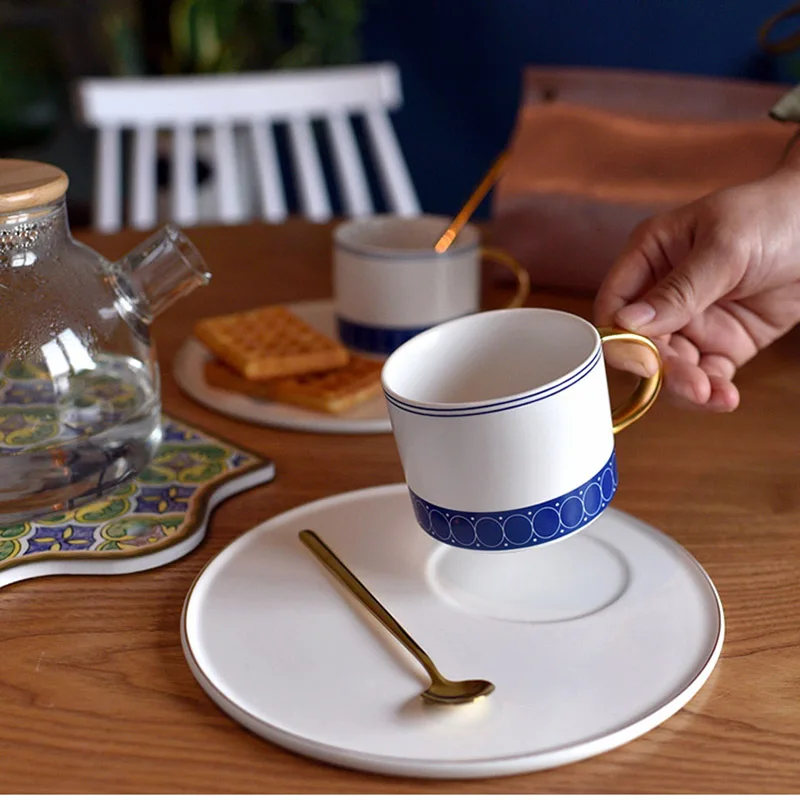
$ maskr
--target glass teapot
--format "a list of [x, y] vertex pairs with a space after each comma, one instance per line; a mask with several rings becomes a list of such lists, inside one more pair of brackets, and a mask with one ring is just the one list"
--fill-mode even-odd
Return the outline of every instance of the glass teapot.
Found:
[[165, 227], [115, 264], [71, 238], [65, 201], [68, 176], [52, 165], [0, 158], [0, 525], [30, 519], [45, 513], [70, 509], [97, 499], [132, 478], [148, 464], [161, 440], [159, 371], [149, 331], [151, 320], [176, 300], [211, 279], [200, 253], [174, 226]]

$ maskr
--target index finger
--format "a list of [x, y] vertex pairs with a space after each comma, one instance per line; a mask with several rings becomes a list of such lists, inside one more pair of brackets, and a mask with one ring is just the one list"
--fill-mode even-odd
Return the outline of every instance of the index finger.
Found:
[[597, 325], [612, 325], [617, 312], [655, 285], [656, 281], [654, 270], [646, 255], [639, 249], [638, 244], [622, 254], [611, 268], [601, 285], [595, 298], [593, 313]]
[[596, 324], [603, 325], [613, 324], [616, 313], [622, 308], [641, 297], [650, 289], [654, 287], [660, 278], [673, 268], [688, 255], [690, 244], [687, 240], [685, 220], [681, 215], [669, 214], [647, 220], [635, 228], [622, 252], [610, 269], [595, 298], [594, 313]]

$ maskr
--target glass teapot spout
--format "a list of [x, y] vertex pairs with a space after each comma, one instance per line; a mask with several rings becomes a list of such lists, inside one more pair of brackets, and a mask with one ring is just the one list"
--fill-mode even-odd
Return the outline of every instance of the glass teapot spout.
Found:
[[168, 224], [112, 265], [112, 271], [125, 289], [126, 298], [134, 307], [135, 313], [148, 324], [168, 307], [198, 287], [207, 284], [211, 277], [203, 258], [197, 249], [183, 233], [173, 225]]

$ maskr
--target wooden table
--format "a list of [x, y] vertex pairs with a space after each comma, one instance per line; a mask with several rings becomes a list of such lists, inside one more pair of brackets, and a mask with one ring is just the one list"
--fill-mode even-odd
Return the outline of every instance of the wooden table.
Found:
[[[338, 492], [403, 480], [392, 435], [346, 436], [305, 434], [253, 427], [209, 412], [180, 394], [170, 374], [173, 356], [197, 317], [260, 304], [330, 296], [330, 227], [294, 222], [286, 225], [194, 230], [191, 234], [215, 272], [211, 288], [195, 292], [156, 323], [166, 411], [276, 460], [279, 480], [228, 500], [213, 516], [205, 543], [174, 565], [130, 576], [45, 578], [13, 585], [0, 593], [3, 638], [0, 665], [2, 788], [4, 792], [380, 793], [681, 792], [787, 792], [800, 790], [800, 330], [790, 334], [750, 364], [741, 374], [742, 408], [730, 416], [708, 416], [677, 410], [662, 400], [644, 420], [617, 438], [621, 480], [616, 505], [669, 533], [699, 559], [719, 588], [728, 621], [723, 657], [708, 683], [684, 710], [647, 735], [606, 755], [546, 772], [486, 781], [437, 782], [386, 778], [333, 768], [286, 752], [241, 729], [209, 700], [190, 674], [179, 644], [179, 620], [184, 597], [199, 569], [237, 536], [269, 517], [306, 502]], [[143, 237], [127, 232], [111, 237], [79, 236], [109, 257], [115, 259]], [[590, 299], [534, 293], [530, 302], [590, 314]]]

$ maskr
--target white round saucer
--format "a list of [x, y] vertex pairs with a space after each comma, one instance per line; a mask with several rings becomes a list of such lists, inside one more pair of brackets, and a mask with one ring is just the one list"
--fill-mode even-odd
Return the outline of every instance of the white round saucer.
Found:
[[[206, 566], [187, 595], [181, 624], [184, 653], [197, 681], [224, 712], [261, 737], [298, 753], [342, 766], [387, 774], [434, 778], [477, 778], [529, 772], [578, 761], [618, 747], [651, 730], [683, 707], [707, 680], [719, 657], [723, 640], [723, 614], [717, 592], [701, 566], [672, 539], [624, 513], [609, 508], [590, 528], [569, 540], [530, 550], [491, 554], [461, 551], [435, 541], [418, 529], [405, 485], [390, 485], [330, 497], [279, 515], [236, 539]], [[494, 694], [464, 707], [434, 707], [418, 699], [428, 680], [421, 668], [339, 585], [296, 538], [302, 528], [313, 528], [397, 617], [448, 678], [485, 678], [497, 685]], [[476, 564], [462, 561], [466, 557], [482, 565], [481, 581], [474, 581]], [[515, 570], [528, 584], [511, 580]]]
[[[250, 397], [211, 386], [204, 379], [204, 364], [213, 357], [209, 350], [197, 339], [190, 337], [182, 345], [175, 357], [173, 373], [179, 387], [196, 401], [224, 415], [263, 425], [296, 430], [324, 433], [362, 434], [391, 433], [391, 425], [383, 393], [349, 411], [336, 415]], [[337, 338], [333, 306], [329, 299], [291, 304], [287, 307], [310, 325], [329, 336]]]

